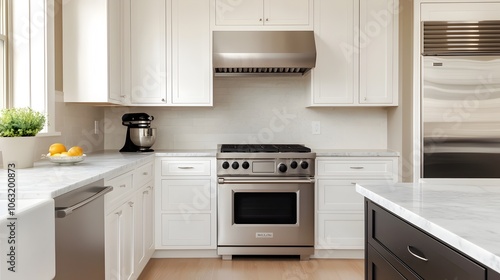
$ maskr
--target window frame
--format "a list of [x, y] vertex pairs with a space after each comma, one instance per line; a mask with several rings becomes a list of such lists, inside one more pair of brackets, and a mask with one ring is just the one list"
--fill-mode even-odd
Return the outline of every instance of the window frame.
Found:
[[0, 0], [6, 2], [7, 19], [8, 50], [7, 103], [7, 107], [29, 107], [46, 115], [46, 123], [43, 129], [37, 136], [53, 136], [62, 134], [55, 130], [55, 47], [54, 20], [57, 8], [53, 0]]

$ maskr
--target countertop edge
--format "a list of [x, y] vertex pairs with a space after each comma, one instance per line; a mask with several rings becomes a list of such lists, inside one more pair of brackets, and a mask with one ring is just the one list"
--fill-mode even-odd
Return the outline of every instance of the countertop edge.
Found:
[[358, 184], [356, 184], [356, 191], [368, 199], [388, 210], [390, 212], [408, 222], [414, 225], [423, 231], [431, 235], [450, 246], [454, 249], [467, 255], [477, 261], [499, 273], [500, 273], [500, 257], [473, 243], [442, 227], [399, 205], [369, 190]]
[[335, 149], [318, 149], [312, 151], [316, 153], [316, 157], [399, 157], [400, 153], [395, 151], [389, 150], [359, 150], [353, 149], [349, 150]]

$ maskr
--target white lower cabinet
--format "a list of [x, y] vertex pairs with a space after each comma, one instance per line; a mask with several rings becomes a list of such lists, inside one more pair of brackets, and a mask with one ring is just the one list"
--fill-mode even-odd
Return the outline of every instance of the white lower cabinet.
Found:
[[106, 279], [134, 279], [134, 258], [133, 254], [134, 250], [134, 242], [133, 238], [134, 228], [134, 201], [130, 200], [123, 204], [106, 215], [105, 221], [107, 226], [105, 228], [106, 236], [105, 242], [106, 246], [106, 254], [105, 258], [106, 264]]
[[201, 250], [216, 249], [216, 203], [215, 158], [186, 158], [158, 157], [156, 163], [157, 177], [156, 182], [157, 186], [155, 194], [156, 200], [156, 249], [196, 249]]
[[355, 185], [359, 183], [366, 184], [384, 184], [398, 181], [398, 157], [318, 157], [316, 161], [316, 241], [315, 247], [318, 255], [330, 257], [363, 257], [364, 241], [364, 201], [363, 196], [356, 192]]
[[154, 252], [154, 217], [153, 212], [154, 208], [153, 161], [123, 174], [105, 181], [105, 185], [113, 186], [113, 191], [105, 196], [105, 260], [106, 280], [120, 280], [137, 279]]

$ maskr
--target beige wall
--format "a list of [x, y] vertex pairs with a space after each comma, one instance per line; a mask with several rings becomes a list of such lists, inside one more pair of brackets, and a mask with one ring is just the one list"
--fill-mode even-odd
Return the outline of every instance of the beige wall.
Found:
[[399, 29], [399, 60], [400, 58], [399, 71], [400, 80], [399, 106], [388, 110], [388, 148], [400, 152], [401, 155], [400, 160], [400, 173], [402, 180], [408, 182], [412, 180], [412, 172], [413, 168], [411, 163], [412, 145], [412, 82], [413, 72], [412, 59], [413, 45], [412, 41], [413, 25], [413, 0], [400, 0]]
[[63, 92], [62, 46], [62, 8], [61, 4], [62, 0], [55, 0], [55, 73], [56, 104], [55, 111], [55, 124], [50, 124], [55, 126], [56, 131], [62, 134], [59, 136], [49, 136], [39, 137], [37, 144], [37, 148], [34, 159], [38, 160], [42, 154], [46, 154], [50, 145], [56, 142], [60, 142], [64, 144], [69, 148], [75, 145], [83, 146], [85, 152], [99, 151], [104, 149], [104, 132], [101, 126], [99, 134], [94, 134], [94, 120], [102, 121], [104, 118], [104, 108], [81, 104], [69, 104], [63, 102]]

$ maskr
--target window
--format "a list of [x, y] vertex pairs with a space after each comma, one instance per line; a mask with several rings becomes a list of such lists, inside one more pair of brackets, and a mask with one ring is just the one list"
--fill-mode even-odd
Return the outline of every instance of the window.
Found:
[[6, 88], [7, 74], [7, 44], [8, 46], [7, 39], [7, 9], [6, 0], [0, 0], [0, 97], [1, 95], [0, 102], [0, 108], [5, 108], [7, 104], [7, 92]]
[[0, 0], [7, 3], [3, 5], [4, 9], [9, 16], [7, 34], [9, 50], [9, 83], [6, 107], [29, 107], [46, 115], [48, 123], [42, 133], [55, 133], [53, 125], [55, 121], [54, 115], [55, 109], [54, 93], [55, 89], [54, 58], [54, 21], [55, 9], [54, 0]]

